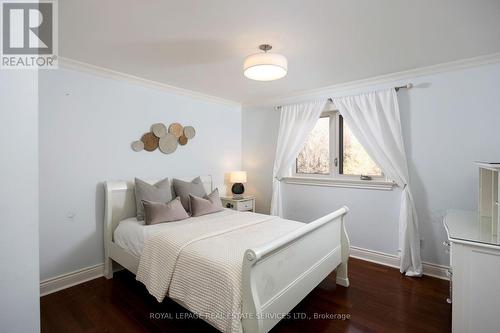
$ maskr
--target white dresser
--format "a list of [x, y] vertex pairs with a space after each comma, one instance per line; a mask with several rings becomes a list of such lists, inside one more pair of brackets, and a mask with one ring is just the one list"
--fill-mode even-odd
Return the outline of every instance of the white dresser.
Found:
[[444, 223], [448, 236], [447, 244], [450, 248], [450, 266], [452, 293], [452, 333], [468, 332], [473, 333], [495, 333], [500, 332], [500, 233], [499, 195], [499, 178], [500, 164], [476, 163], [479, 170], [479, 194], [478, 211], [449, 210], [445, 216]]

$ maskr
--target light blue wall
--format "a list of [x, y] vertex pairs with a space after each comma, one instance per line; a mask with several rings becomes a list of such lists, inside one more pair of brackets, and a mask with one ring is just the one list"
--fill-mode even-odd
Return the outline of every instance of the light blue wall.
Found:
[[[103, 240], [102, 236], [104, 205], [102, 181], [135, 178], [158, 179], [164, 177], [186, 177], [211, 174], [215, 184], [224, 184], [224, 173], [241, 168], [241, 108], [235, 105], [221, 104], [179, 95], [122, 81], [110, 79], [72, 70], [61, 69], [40, 73], [40, 274], [42, 280], [103, 262]], [[185, 146], [180, 146], [175, 153], [168, 155], [158, 152], [134, 152], [130, 147], [131, 142], [139, 139], [156, 121], [168, 124], [175, 122], [194, 126], [197, 131], [196, 137]]]
[[0, 235], [0, 264], [1, 268], [0, 279], [0, 332], [24, 333], [40, 331], [39, 305], [39, 268], [38, 213], [38, 119], [37, 73], [32, 70], [0, 70], [0, 154], [1, 158], [0, 167], [1, 182], [0, 191], [1, 230]]
[[[410, 90], [401, 90], [398, 94], [405, 143], [410, 169], [410, 179], [420, 221], [423, 260], [431, 263], [448, 264], [448, 256], [444, 253], [441, 244], [446, 238], [442, 222], [446, 209], [453, 208], [474, 209], [477, 204], [477, 174], [472, 161], [479, 160], [500, 162], [500, 63], [478, 67], [419, 77], [411, 80], [417, 86]], [[284, 184], [284, 204], [286, 217], [303, 221], [310, 221], [343, 205], [350, 206], [348, 229], [353, 246], [369, 249], [391, 254], [397, 254], [399, 205], [400, 195], [399, 188], [389, 192], [382, 191]], [[258, 195], [257, 210], [268, 213], [271, 191], [271, 176], [279, 118], [278, 112], [269, 107], [243, 107], [243, 168], [248, 171], [249, 190]], [[391, 85], [381, 85], [362, 89], [364, 90], [385, 88]], [[344, 94], [360, 93], [354, 89]]]
[[[269, 212], [272, 166], [280, 114], [269, 107], [239, 109], [235, 106], [213, 103], [71, 70], [61, 70], [40, 73], [40, 262], [41, 280], [102, 262], [103, 251], [102, 240], [103, 194], [100, 183], [107, 179], [156, 178], [164, 176], [187, 176], [212, 173], [215, 183], [223, 183], [225, 172], [240, 168], [241, 152], [243, 148], [243, 169], [248, 170], [247, 192], [257, 194], [257, 209], [262, 212]], [[499, 130], [500, 114], [500, 94], [496, 93], [500, 82], [500, 64], [415, 78], [416, 89], [398, 92], [412, 184], [421, 225], [423, 259], [428, 262], [446, 264], [448, 259], [440, 247], [445, 235], [441, 220], [447, 208], [472, 208], [476, 205], [475, 175], [472, 160], [500, 160]], [[399, 211], [399, 189], [389, 192], [356, 189], [316, 187], [284, 184], [285, 211], [288, 218], [310, 221], [345, 204], [351, 208], [348, 226], [352, 245], [391, 254], [397, 254], [397, 222]], [[159, 153], [134, 153], [130, 148], [130, 142], [140, 137], [155, 122], [175, 122], [194, 125], [199, 132], [194, 140], [170, 156]], [[75, 213], [75, 218], [67, 218], [68, 213]]]

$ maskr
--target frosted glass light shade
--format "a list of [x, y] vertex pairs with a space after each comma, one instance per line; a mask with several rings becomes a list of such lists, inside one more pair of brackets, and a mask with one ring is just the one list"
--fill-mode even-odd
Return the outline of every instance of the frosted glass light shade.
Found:
[[230, 182], [233, 183], [246, 183], [247, 181], [247, 175], [246, 171], [234, 171], [230, 173]]
[[272, 53], [260, 53], [249, 56], [245, 59], [244, 64], [244, 75], [248, 78], [255, 80], [262, 81], [267, 81], [276, 80], [284, 77], [287, 73], [287, 59], [283, 55]]

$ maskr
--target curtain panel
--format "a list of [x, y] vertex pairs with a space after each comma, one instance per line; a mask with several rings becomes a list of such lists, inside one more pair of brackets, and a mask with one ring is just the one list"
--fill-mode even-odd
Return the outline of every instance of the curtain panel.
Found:
[[409, 174], [401, 127], [400, 115], [395, 88], [359, 95], [333, 98], [334, 103], [356, 137], [370, 156], [379, 166], [385, 175], [396, 183], [402, 190], [401, 204], [399, 222], [400, 271], [408, 276], [422, 276], [422, 265], [420, 255], [420, 244], [417, 215], [409, 184]]
[[326, 105], [326, 101], [315, 101], [309, 103], [283, 106], [281, 109], [280, 124], [273, 171], [271, 211], [271, 215], [283, 216], [282, 196], [280, 183], [283, 178], [290, 175], [291, 168], [296, 158], [302, 149], [308, 136], [314, 127]]

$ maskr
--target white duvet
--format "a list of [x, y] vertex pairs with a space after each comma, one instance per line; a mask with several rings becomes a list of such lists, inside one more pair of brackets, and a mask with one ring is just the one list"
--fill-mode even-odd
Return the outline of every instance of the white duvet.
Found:
[[136, 279], [144, 283], [150, 293], [160, 302], [167, 296], [178, 301], [191, 311], [204, 319], [222, 332], [242, 332], [241, 322], [242, 292], [241, 284], [243, 256], [246, 249], [252, 248], [270, 241], [302, 226], [303, 223], [255, 213], [243, 213], [230, 210], [220, 212], [177, 222], [172, 222], [151, 226], [144, 226], [135, 221], [135, 226], [129, 225], [129, 229], [142, 230], [142, 236], [135, 236], [143, 239], [137, 241], [134, 249], [129, 248], [130, 252], [140, 253], [140, 263]]

